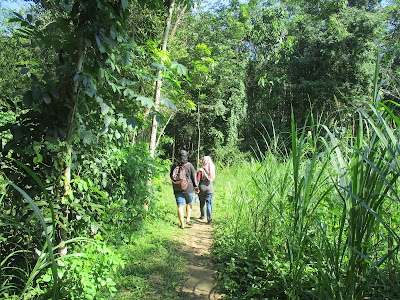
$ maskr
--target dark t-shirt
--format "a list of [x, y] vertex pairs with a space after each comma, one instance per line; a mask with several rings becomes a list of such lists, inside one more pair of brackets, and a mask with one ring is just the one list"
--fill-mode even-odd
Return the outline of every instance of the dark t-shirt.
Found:
[[[194, 189], [196, 189], [198, 188], [198, 184], [195, 170], [193, 166], [190, 162], [187, 162], [184, 166], [186, 177], [186, 178], [188, 182], [188, 186], [186, 190], [182, 191], [182, 193], [189, 193], [193, 193]], [[172, 181], [172, 175], [173, 171], [177, 165], [178, 165], [178, 163], [174, 163], [171, 168], [170, 173], [170, 177]], [[174, 191], [175, 195], [177, 193], [181, 193], [181, 192]], [[181, 164], [179, 164], [179, 165], [183, 165]]]

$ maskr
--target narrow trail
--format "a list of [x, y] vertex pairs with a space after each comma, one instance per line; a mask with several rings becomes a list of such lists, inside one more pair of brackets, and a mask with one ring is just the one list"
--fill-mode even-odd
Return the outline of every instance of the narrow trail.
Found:
[[207, 221], [199, 219], [200, 214], [199, 203], [193, 205], [192, 215], [191, 217], [193, 225], [191, 226], [185, 225], [184, 235], [175, 238], [184, 244], [181, 251], [187, 262], [186, 268], [187, 270], [187, 275], [184, 281], [180, 287], [178, 287], [178, 291], [183, 299], [194, 299], [198, 300], [209, 299], [222, 299], [214, 290], [216, 283], [215, 274], [216, 276], [216, 270], [211, 260], [210, 253], [211, 254], [213, 226], [207, 223]]

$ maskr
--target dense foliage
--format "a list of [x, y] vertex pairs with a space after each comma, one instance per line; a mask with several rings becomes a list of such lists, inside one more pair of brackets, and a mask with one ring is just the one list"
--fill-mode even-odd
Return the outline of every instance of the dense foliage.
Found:
[[233, 226], [219, 232], [216, 256], [227, 270], [221, 273], [222, 286], [227, 294], [237, 292], [246, 297], [318, 297], [341, 298], [346, 290], [356, 298], [373, 296], [381, 292], [389, 297], [398, 297], [378, 282], [396, 285], [398, 237], [395, 232], [398, 221], [398, 118], [400, 94], [399, 0], [290, 1], [258, 0], [225, 2], [114, 0], [37, 0], [25, 2], [26, 8], [13, 12], [0, 6], [0, 166], [0, 279], [0, 298], [35, 298], [106, 299], [116, 294], [115, 273], [126, 264], [117, 249], [134, 240], [144, 225], [164, 212], [155, 210], [154, 193], [158, 186], [158, 177], [166, 173], [176, 151], [181, 148], [189, 150], [193, 162], [206, 153], [224, 166], [235, 165], [240, 161], [258, 160], [247, 189], [251, 198], [238, 195]]
[[397, 232], [400, 225], [398, 204], [400, 194], [399, 185], [399, 120], [388, 106], [389, 102], [381, 102], [377, 92], [372, 103], [365, 102], [369, 112], [360, 107], [354, 111], [357, 122], [354, 127], [346, 128], [344, 132], [331, 132], [332, 128], [313, 122], [296, 133], [296, 126], [292, 123], [292, 150], [289, 155], [282, 155], [272, 141], [268, 142], [269, 152], [261, 153], [262, 161], [246, 162], [225, 174], [225, 181], [220, 188], [226, 192], [221, 223], [215, 237], [215, 257], [219, 268], [220, 287], [229, 298], [274, 299], [397, 299], [400, 281], [398, 274], [400, 240]]
[[[104, 265], [110, 266], [110, 273], [122, 264], [116, 250], [101, 244], [104, 239], [117, 245], [130, 240], [130, 233], [139, 227], [151, 199], [152, 189], [146, 185], [150, 175], [156, 177], [166, 169], [159, 162], [149, 157], [146, 143], [134, 143], [134, 137], [140, 127], [140, 114], [146, 106], [150, 107], [154, 104], [141, 89], [145, 81], [154, 81], [157, 57], [155, 47], [139, 46], [128, 39], [124, 26], [129, 16], [129, 1], [74, 1], [68, 2], [42, 1], [25, 15], [14, 13], [10, 21], [19, 24], [19, 29], [3, 32], [4, 64], [1, 72], [7, 75], [2, 78], [3, 94], [2, 143], [1, 260], [2, 294], [5, 298], [20, 294], [23, 298], [43, 294], [58, 298], [93, 298], [101, 292], [105, 295], [115, 293], [114, 282], [109, 274], [103, 272]], [[181, 74], [178, 64], [167, 64], [164, 71], [172, 85], [176, 83], [176, 74]], [[64, 254], [83, 251], [88, 257], [87, 263]], [[93, 242], [95, 246], [88, 245], [74, 246], [77, 241], [81, 243]], [[6, 72], [10, 66], [20, 72]], [[171, 105], [171, 100], [165, 98], [164, 103]], [[52, 269], [47, 271], [51, 260]], [[21, 55], [13, 56], [19, 50]], [[93, 254], [99, 259], [93, 261]]]
[[[237, 149], [251, 152], [264, 145], [261, 135], [272, 135], [279, 132], [288, 145], [291, 123], [291, 112], [293, 108], [296, 123], [301, 127], [310, 111], [322, 116], [324, 123], [345, 118], [350, 121], [349, 113], [354, 105], [363, 105], [353, 97], [369, 97], [377, 49], [386, 54], [385, 72], [393, 79], [398, 78], [398, 21], [394, 19], [398, 2], [359, 1], [249, 1], [245, 3], [231, 0], [230, 4], [217, 4], [208, 6], [187, 17], [182, 24], [182, 29], [177, 34], [178, 42], [171, 44], [171, 53], [181, 56], [184, 64], [191, 65], [185, 61], [196, 59], [192, 52], [201, 42], [211, 49], [211, 57], [215, 62], [214, 68], [202, 85], [190, 90], [191, 98], [199, 103], [203, 138], [200, 147], [228, 163], [238, 154]], [[198, 111], [177, 113], [176, 121], [177, 125], [167, 128], [167, 132], [178, 143], [197, 150], [196, 138]], [[399, 94], [391, 82], [387, 82], [384, 89], [386, 99], [398, 102]]]

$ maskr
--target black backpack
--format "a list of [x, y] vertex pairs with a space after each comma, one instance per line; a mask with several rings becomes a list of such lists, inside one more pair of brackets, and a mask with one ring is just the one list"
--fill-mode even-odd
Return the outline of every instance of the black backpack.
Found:
[[186, 190], [186, 189], [188, 185], [188, 181], [186, 177], [186, 173], [184, 167], [187, 163], [186, 163], [182, 165], [177, 164], [172, 173], [172, 183], [174, 191], [176, 191], [178, 192]]

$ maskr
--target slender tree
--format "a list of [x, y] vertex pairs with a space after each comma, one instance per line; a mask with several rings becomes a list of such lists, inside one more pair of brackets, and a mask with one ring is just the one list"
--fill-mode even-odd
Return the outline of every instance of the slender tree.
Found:
[[156, 148], [157, 132], [158, 125], [157, 118], [157, 114], [159, 111], [161, 93], [162, 83], [162, 73], [165, 62], [167, 58], [167, 49], [168, 41], [174, 37], [177, 27], [182, 17], [188, 6], [192, 1], [183, 1], [183, 7], [178, 6], [178, 13], [175, 20], [171, 33], [170, 34], [170, 29], [174, 11], [175, 5], [175, 0], [170, 0], [168, 8], [168, 14], [165, 23], [164, 32], [162, 41], [161, 52], [164, 54], [161, 58], [160, 66], [156, 76], [155, 88], [154, 99], [154, 109], [156, 113], [152, 119], [152, 126], [150, 142], [150, 156], [154, 158]]

